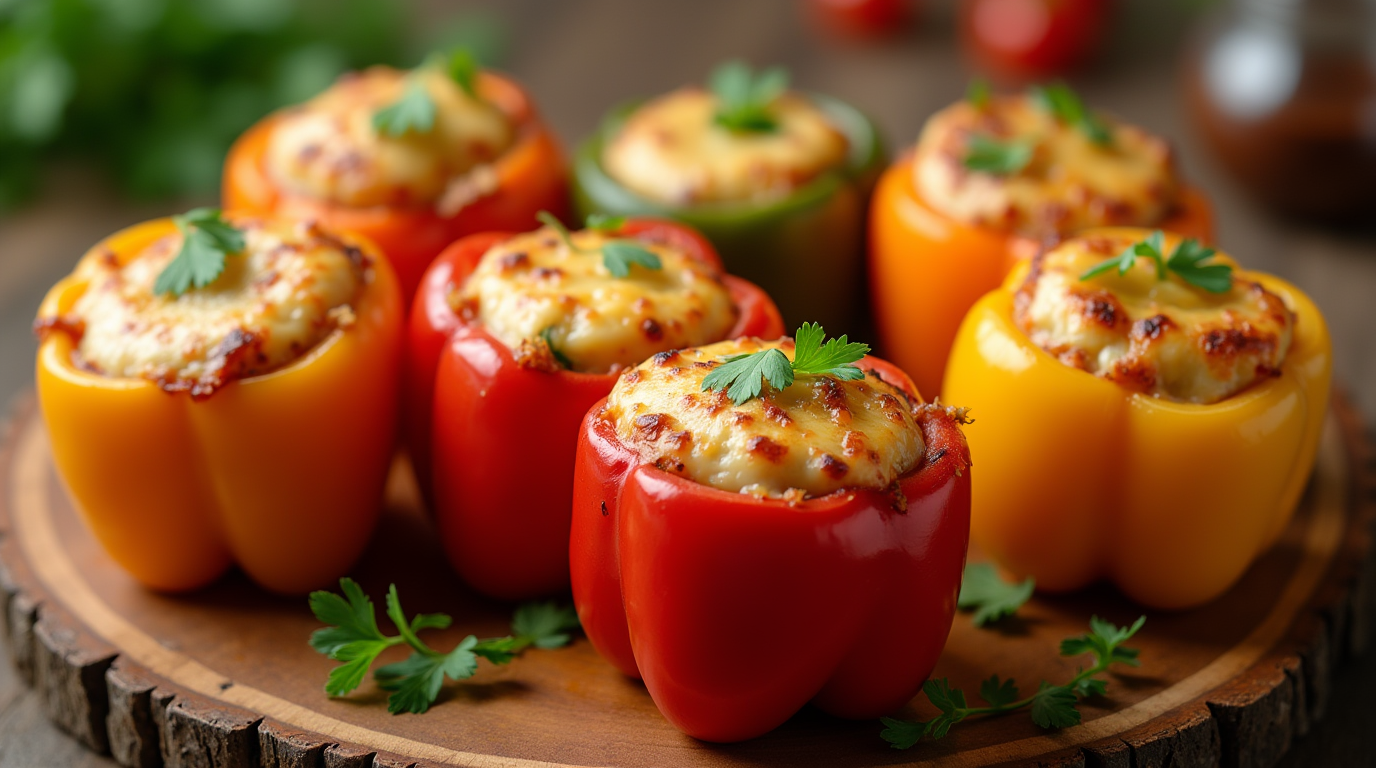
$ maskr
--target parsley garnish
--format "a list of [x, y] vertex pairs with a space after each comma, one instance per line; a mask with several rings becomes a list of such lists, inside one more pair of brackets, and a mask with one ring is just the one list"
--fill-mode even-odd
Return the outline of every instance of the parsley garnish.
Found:
[[458, 84], [469, 97], [476, 100], [480, 98], [476, 88], [477, 77], [480, 70], [480, 65], [477, 59], [469, 49], [460, 47], [453, 50], [446, 54], [439, 54], [438, 62], [453, 81]]
[[[379, 133], [394, 137], [400, 137], [412, 132], [424, 134], [433, 130], [437, 108], [433, 98], [416, 76], [416, 72], [411, 73], [402, 96], [395, 102], [375, 112], [372, 120], [374, 128]], [[480, 66], [475, 56], [467, 48], [457, 48], [448, 52], [436, 52], [429, 55], [421, 68], [441, 70], [471, 98], [480, 99], [476, 89], [476, 81]]]
[[852, 364], [865, 356], [871, 350], [867, 344], [849, 342], [846, 335], [823, 342], [825, 334], [821, 326], [815, 323], [802, 323], [795, 335], [794, 356], [791, 361], [780, 349], [772, 348], [753, 353], [729, 356], [703, 379], [702, 391], [723, 390], [737, 406], [761, 395], [764, 380], [778, 391], [792, 386], [797, 373], [825, 375], [848, 380], [857, 380], [864, 377], [864, 372]]
[[1013, 585], [1000, 579], [995, 568], [988, 564], [977, 563], [966, 565], [958, 598], [958, 608], [962, 610], [973, 610], [973, 623], [977, 626], [983, 626], [1013, 614], [1032, 596], [1035, 586], [1034, 578], [1029, 577]]
[[1087, 280], [1116, 268], [1119, 275], [1126, 274], [1135, 264], [1138, 257], [1150, 258], [1155, 264], [1158, 280], [1165, 280], [1171, 272], [1187, 283], [1213, 293], [1224, 293], [1232, 288], [1232, 267], [1225, 264], [1202, 264], [1216, 254], [1216, 250], [1203, 246], [1196, 238], [1183, 239], [1168, 257], [1163, 256], [1164, 246], [1164, 233], [1158, 229], [1148, 237], [1131, 245], [1119, 255], [1098, 263], [1080, 275], [1080, 280]]
[[1076, 127], [1094, 143], [1101, 146], [1106, 146], [1112, 143], [1112, 132], [1109, 126], [1085, 106], [1077, 94], [1066, 84], [1057, 82], [1047, 85], [1035, 86], [1031, 87], [1031, 95], [1041, 106], [1062, 122]]
[[1029, 164], [1033, 156], [1034, 146], [1030, 141], [1009, 140], [1003, 141], [979, 134], [969, 136], [966, 154], [962, 162], [967, 169], [999, 175], [1010, 175], [1018, 173]]
[[1104, 694], [1108, 683], [1099, 676], [1116, 663], [1139, 667], [1138, 650], [1121, 646], [1142, 627], [1147, 617], [1142, 616], [1129, 627], [1121, 628], [1095, 617], [1090, 620], [1091, 633], [1063, 640], [1059, 648], [1062, 656], [1093, 654], [1096, 663], [1087, 669], [1082, 669], [1065, 685], [1052, 685], [1043, 681], [1033, 695], [1022, 699], [1013, 680], [1002, 680], [995, 674], [981, 683], [979, 693], [986, 706], [972, 707], [968, 705], [963, 690], [951, 688], [947, 679], [928, 680], [922, 691], [941, 713], [929, 721], [907, 721], [886, 717], [880, 719], [884, 727], [881, 737], [896, 749], [908, 749], [925, 737], [935, 740], [944, 737], [951, 727], [971, 716], [1003, 714], [1029, 707], [1032, 720], [1042, 728], [1063, 728], [1078, 724], [1082, 718], [1077, 708], [1078, 699]]
[[784, 68], [776, 67], [755, 73], [742, 61], [730, 61], [719, 66], [710, 77], [710, 88], [719, 103], [714, 119], [715, 123], [731, 131], [768, 133], [778, 130], [778, 123], [770, 109], [774, 101], [788, 88], [789, 74]]
[[475, 674], [479, 656], [495, 664], [507, 664], [527, 647], [550, 649], [565, 646], [579, 623], [572, 609], [551, 603], [526, 603], [514, 613], [511, 636], [481, 640], [470, 634], [448, 653], [436, 652], [416, 635], [423, 629], [445, 629], [453, 620], [446, 614], [419, 614], [408, 622], [401, 607], [395, 585], [390, 585], [386, 600], [386, 613], [400, 634], [390, 637], [379, 631], [372, 602], [352, 579], [344, 578], [340, 582], [344, 597], [324, 590], [310, 594], [310, 606], [317, 619], [331, 626], [315, 631], [310, 639], [311, 647], [341, 664], [331, 671], [324, 690], [331, 696], [344, 696], [356, 689], [380, 654], [390, 647], [405, 644], [413, 650], [406, 660], [381, 667], [373, 674], [380, 688], [392, 692], [388, 699], [388, 711], [395, 715], [402, 712], [423, 713], [435, 702], [445, 678], [463, 680]]
[[[615, 239], [606, 241], [599, 249], [579, 248], [572, 240], [571, 233], [558, 218], [546, 211], [541, 211], [536, 214], [538, 220], [554, 229], [568, 248], [576, 253], [590, 253], [600, 250], [604, 266], [614, 277], [624, 279], [630, 275], [630, 267], [634, 264], [650, 270], [662, 270], [662, 262], [659, 256], [630, 239]], [[624, 217], [616, 217], [593, 214], [588, 217], [586, 228], [604, 233], [619, 231], [625, 222]]]
[[966, 101], [976, 108], [981, 110], [988, 106], [991, 98], [991, 87], [988, 81], [982, 78], [977, 77], [970, 80], [967, 86], [965, 97]]
[[223, 272], [227, 255], [239, 253], [245, 248], [246, 242], [243, 231], [226, 222], [217, 208], [196, 208], [172, 219], [183, 235], [183, 242], [176, 256], [159, 274], [152, 289], [155, 295], [168, 294], [178, 296], [193, 287], [202, 288], [216, 280]]
[[551, 355], [560, 366], [565, 369], [571, 370], [573, 367], [572, 361], [555, 346], [552, 338], [553, 326], [548, 326], [540, 331], [539, 336], [549, 351]]

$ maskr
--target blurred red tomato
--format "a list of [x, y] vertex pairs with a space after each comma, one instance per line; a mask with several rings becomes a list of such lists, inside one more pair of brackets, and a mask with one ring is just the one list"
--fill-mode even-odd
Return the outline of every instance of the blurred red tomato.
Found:
[[813, 16], [823, 30], [853, 37], [876, 38], [894, 34], [906, 26], [913, 15], [915, 0], [808, 0]]
[[982, 67], [1002, 75], [1017, 78], [1039, 78], [1062, 73], [1078, 64], [1097, 47], [1107, 21], [1110, 0], [962, 0], [960, 12], [961, 28], [965, 46]]

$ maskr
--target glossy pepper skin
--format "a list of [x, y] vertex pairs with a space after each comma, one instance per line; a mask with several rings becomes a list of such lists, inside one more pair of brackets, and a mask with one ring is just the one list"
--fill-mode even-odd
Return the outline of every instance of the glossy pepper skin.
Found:
[[357, 233], [375, 242], [387, 256], [398, 278], [403, 297], [409, 306], [426, 268], [441, 251], [460, 237], [490, 231], [519, 231], [531, 229], [537, 212], [546, 210], [566, 219], [568, 210], [568, 174], [565, 158], [553, 133], [544, 125], [528, 95], [515, 82], [486, 71], [479, 74], [478, 91], [508, 115], [516, 129], [514, 142], [491, 166], [497, 178], [496, 190], [469, 203], [451, 217], [441, 216], [431, 204], [404, 208], [384, 206], [354, 207], [294, 194], [282, 188], [266, 169], [265, 159], [276, 116], [269, 116], [246, 131], [231, 148], [224, 170], [222, 197], [225, 208], [263, 215], [314, 220], [331, 229]]
[[776, 299], [789, 328], [806, 320], [839, 330], [856, 329], [864, 314], [864, 261], [865, 211], [886, 156], [876, 127], [864, 114], [836, 99], [810, 93], [809, 98], [831, 117], [850, 143], [849, 159], [843, 167], [827, 172], [783, 198], [764, 203], [754, 201], [673, 206], [646, 198], [617, 182], [602, 166], [603, 149], [637, 105], [628, 105], [614, 111], [576, 153], [573, 166], [573, 198], [576, 216], [598, 213], [627, 216], [647, 216], [681, 221], [703, 233], [720, 253], [728, 271], [760, 285]]
[[[706, 741], [729, 742], [758, 737], [781, 724], [809, 702], [842, 718], [872, 718], [894, 711], [916, 695], [937, 661], [952, 623], [968, 542], [971, 479], [969, 454], [956, 417], [941, 408], [924, 408], [918, 420], [927, 445], [923, 463], [899, 481], [907, 506], [895, 510], [893, 495], [866, 489], [844, 490], [795, 504], [716, 489], [642, 463], [600, 415], [600, 404], [589, 410], [578, 442], [570, 554], [574, 599], [582, 626], [599, 653], [626, 675], [641, 678], [664, 716], [683, 732]], [[916, 395], [907, 376], [883, 361], [868, 357], [859, 364]]]
[[[568, 542], [573, 466], [578, 428], [589, 407], [609, 393], [619, 374], [537, 370], [519, 365], [508, 347], [476, 323], [459, 318], [450, 304], [450, 293], [468, 278], [488, 248], [512, 236], [508, 233], [489, 233], [467, 237], [447, 249], [429, 269], [411, 313], [406, 377], [406, 433], [413, 462], [436, 519], [441, 539], [451, 563], [468, 584], [488, 596], [513, 600], [557, 593], [568, 588]], [[782, 323], [771, 299], [752, 283], [727, 275], [723, 279], [740, 313], [730, 335], [781, 336]], [[642, 219], [626, 221], [620, 236], [672, 244], [719, 269], [721, 261], [703, 237], [674, 223]]]
[[[346, 574], [368, 542], [378, 515], [394, 446], [404, 315], [395, 277], [375, 247], [364, 245], [374, 273], [353, 305], [357, 319], [282, 369], [228, 383], [202, 401], [183, 393], [170, 394], [145, 379], [107, 377], [78, 368], [71, 359], [76, 339], [57, 328], [45, 332], [37, 357], [37, 391], [57, 467], [89, 527], [112, 558], [142, 584], [160, 591], [187, 591], [209, 584], [235, 564], [264, 589], [298, 595], [329, 584]], [[91, 249], [84, 259], [128, 258], [177, 229], [170, 219], [161, 219], [122, 230]], [[85, 290], [85, 283], [73, 276], [61, 280], [44, 299], [39, 318], [62, 317]]]
[[[871, 300], [876, 325], [885, 353], [911, 376], [926, 397], [938, 395], [949, 355], [963, 316], [982, 295], [998, 287], [1014, 265], [1035, 255], [1042, 244], [1031, 238], [961, 223], [929, 207], [916, 192], [911, 151], [886, 170], [878, 183], [870, 211], [869, 263]], [[1213, 234], [1212, 209], [1201, 192], [1185, 187], [1178, 211], [1159, 228], [1211, 243]]]
[[1285, 281], [1260, 273], [1236, 273], [1280, 296], [1297, 316], [1291, 348], [1279, 374], [1218, 403], [1206, 405], [1173, 402], [1126, 391], [1115, 383], [1065, 365], [1029, 341], [1013, 319], [1013, 297], [1027, 270], [1015, 269], [1004, 286], [981, 299], [969, 313], [956, 340], [945, 382], [945, 396], [970, 408], [974, 423], [965, 429], [982, 471], [975, 487], [972, 539], [1007, 571], [1036, 577], [1038, 588], [1054, 592], [1074, 590], [1105, 578], [1133, 600], [1153, 608], [1182, 609], [1207, 603], [1231, 587], [1255, 559], [1275, 542], [1291, 517], [1314, 462], [1330, 388], [1331, 347], [1324, 317], [1305, 295]]

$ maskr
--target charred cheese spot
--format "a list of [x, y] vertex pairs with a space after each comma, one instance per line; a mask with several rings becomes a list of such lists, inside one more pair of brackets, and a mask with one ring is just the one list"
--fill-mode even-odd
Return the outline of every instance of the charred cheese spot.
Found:
[[[1137, 127], [1101, 116], [1113, 135], [1111, 145], [1098, 146], [1078, 127], [1061, 123], [1029, 96], [1005, 96], [992, 99], [983, 109], [964, 101], [939, 112], [928, 121], [917, 144], [913, 164], [916, 188], [926, 204], [963, 223], [1040, 237], [1062, 235], [1096, 226], [1154, 226], [1176, 206], [1179, 184], [1171, 150], [1164, 140]], [[973, 134], [1001, 140], [1030, 141], [1034, 147], [1033, 159], [1022, 171], [1005, 176], [968, 170], [963, 163]]]
[[608, 173], [620, 183], [646, 198], [672, 205], [715, 202], [765, 200], [783, 197], [821, 174], [846, 162], [847, 140], [822, 111], [800, 96], [788, 93], [778, 98], [771, 107], [779, 128], [772, 132], [733, 132], [713, 122], [718, 103], [715, 96], [700, 88], [684, 88], [656, 99], [636, 109], [605, 148], [602, 162]]
[[570, 249], [548, 228], [509, 239], [489, 249], [472, 275], [452, 297], [457, 312], [483, 324], [492, 335], [512, 349], [547, 342], [578, 371], [603, 373], [632, 365], [666, 350], [709, 343], [723, 338], [735, 324], [737, 312], [728, 290], [713, 269], [668, 244], [636, 242], [660, 257], [663, 269], [652, 270], [633, 265], [627, 278], [614, 278], [605, 268], [599, 248], [611, 238], [591, 230], [572, 234], [581, 253]]
[[[287, 189], [298, 194], [350, 206], [407, 206], [435, 204], [438, 208], [459, 207], [485, 188], [495, 186], [496, 177], [489, 164], [512, 143], [513, 129], [507, 116], [494, 106], [469, 96], [458, 84], [438, 70], [423, 68], [410, 73], [376, 66], [362, 72], [345, 75], [330, 88], [305, 104], [284, 111], [273, 126], [265, 160], [269, 174]], [[373, 114], [397, 101], [405, 92], [412, 76], [418, 78], [436, 106], [433, 130], [394, 137], [374, 129]]]
[[[1068, 240], [1038, 258], [1017, 296], [1015, 308], [1017, 322], [1030, 339], [1065, 363], [1116, 382], [1126, 389], [1176, 401], [1207, 404], [1223, 400], [1279, 372], [1291, 342], [1295, 317], [1280, 297], [1236, 272], [1232, 290], [1218, 295], [1193, 287], [1172, 276], [1158, 281], [1155, 263], [1142, 257], [1125, 276], [1114, 271], [1081, 282], [1079, 274], [1133, 244], [1148, 233], [1129, 231], [1106, 238], [1102, 235]], [[1167, 251], [1174, 248], [1179, 239], [1167, 237]]]
[[370, 276], [365, 258], [357, 248], [308, 224], [237, 222], [246, 233], [246, 248], [243, 254], [227, 256], [223, 274], [211, 284], [175, 297], [152, 294], [156, 278], [181, 249], [181, 234], [162, 237], [121, 265], [115, 258], [84, 261], [75, 274], [88, 285], [71, 310], [82, 329], [75, 352], [77, 365], [111, 377], [151, 379], [168, 391], [188, 391], [195, 397], [207, 397], [228, 381], [271, 371], [295, 361], [353, 318], [351, 305]]
[[664, 363], [651, 359], [621, 376], [609, 396], [601, 417], [610, 421], [620, 439], [639, 454], [643, 462], [720, 489], [798, 500], [847, 488], [887, 489], [919, 463], [925, 450], [922, 434], [914, 419], [914, 407], [900, 391], [871, 375], [860, 381], [843, 381], [823, 376], [799, 375], [794, 385], [780, 392], [767, 387], [764, 396], [736, 406], [722, 392], [702, 392], [702, 380], [724, 357], [778, 346], [791, 354], [792, 342], [762, 342], [757, 339], [739, 339], [681, 351]]

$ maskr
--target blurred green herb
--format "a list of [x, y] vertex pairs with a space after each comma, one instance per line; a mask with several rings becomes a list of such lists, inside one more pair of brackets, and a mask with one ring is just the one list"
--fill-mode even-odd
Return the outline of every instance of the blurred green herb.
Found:
[[717, 124], [731, 131], [741, 133], [768, 133], [778, 130], [778, 124], [771, 108], [774, 102], [787, 88], [789, 80], [788, 72], [779, 66], [755, 72], [742, 61], [729, 61], [716, 68], [709, 78], [710, 89], [719, 102], [714, 118]]

